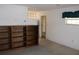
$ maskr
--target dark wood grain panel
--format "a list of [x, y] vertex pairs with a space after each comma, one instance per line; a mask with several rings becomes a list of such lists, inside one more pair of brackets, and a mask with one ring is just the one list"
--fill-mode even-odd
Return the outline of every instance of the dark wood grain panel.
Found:
[[8, 29], [8, 26], [0, 26], [0, 30], [4, 29]]
[[19, 46], [24, 46], [24, 43], [23, 42], [20, 42], [16, 43], [12, 43], [12, 48], [21, 47]]
[[38, 26], [27, 26], [26, 29], [28, 31], [36, 31]]
[[9, 48], [9, 44], [4, 44], [6, 45], [0, 45], [0, 50], [10, 49]]
[[33, 31], [28, 31], [27, 34], [27, 36], [32, 35], [32, 36], [36, 36], [37, 34], [37, 32]]
[[23, 37], [19, 37], [15, 38], [12, 38], [12, 42], [14, 42], [23, 41]]
[[12, 33], [12, 37], [21, 36], [23, 36], [23, 33]]
[[23, 31], [23, 26], [13, 26], [11, 27], [12, 31], [12, 32]]
[[8, 33], [0, 33], [0, 38], [4, 37], [8, 37]]
[[9, 40], [7, 39], [0, 39], [0, 44], [10, 43], [9, 42]]
[[26, 37], [27, 41], [26, 42], [27, 46], [31, 46], [39, 44], [38, 43], [38, 26], [27, 26], [26, 29]]

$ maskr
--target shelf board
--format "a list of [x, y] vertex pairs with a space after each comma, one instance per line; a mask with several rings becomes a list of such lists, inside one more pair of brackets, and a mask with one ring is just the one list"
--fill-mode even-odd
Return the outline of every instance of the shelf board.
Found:
[[0, 51], [3, 51], [11, 49], [9, 47], [5, 49], [0, 49]]
[[9, 44], [9, 42], [7, 43], [0, 44], [0, 45], [4, 45]]
[[12, 47], [13, 49], [16, 48], [24, 47], [24, 45], [22, 46]]
[[19, 38], [23, 38], [23, 36], [20, 36], [16, 37], [12, 37], [12, 39]]
[[11, 42], [14, 43], [20, 43], [25, 41], [17, 41], [15, 42]]
[[24, 31], [22, 31], [12, 31], [12, 33], [20, 33]]
[[14, 36], [11, 38], [15, 38], [22, 37], [24, 36]]
[[8, 33], [8, 31], [1, 31], [0, 33]]
[[0, 41], [2, 39], [8, 39], [8, 37], [0, 37]]

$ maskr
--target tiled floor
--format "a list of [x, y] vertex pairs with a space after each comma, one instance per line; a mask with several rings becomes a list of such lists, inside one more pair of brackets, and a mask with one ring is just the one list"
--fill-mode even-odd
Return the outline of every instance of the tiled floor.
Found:
[[79, 51], [66, 47], [52, 42], [48, 40], [42, 39], [41, 38], [39, 46], [34, 46], [26, 48], [22, 47], [24, 48], [19, 48], [11, 50], [6, 51], [2, 51], [1, 50], [0, 55], [78, 55], [79, 53]]
[[79, 51], [65, 46], [61, 45], [58, 44], [48, 40], [43, 39], [45, 40], [41, 40], [41, 44], [39, 45], [46, 47], [50, 52], [51, 50], [51, 54], [56, 55], [79, 55]]

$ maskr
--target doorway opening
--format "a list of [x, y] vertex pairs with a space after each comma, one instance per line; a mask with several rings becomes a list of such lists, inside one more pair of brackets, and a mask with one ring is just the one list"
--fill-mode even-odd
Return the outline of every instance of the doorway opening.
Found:
[[46, 16], [41, 16], [41, 38], [46, 38]]

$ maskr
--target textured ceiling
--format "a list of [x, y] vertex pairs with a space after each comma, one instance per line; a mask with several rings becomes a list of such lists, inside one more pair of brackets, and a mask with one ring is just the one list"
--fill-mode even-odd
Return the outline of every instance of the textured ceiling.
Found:
[[31, 8], [35, 8], [40, 11], [46, 11], [59, 8], [70, 7], [75, 6], [79, 6], [79, 4], [23, 4], [23, 6], [27, 6]]

